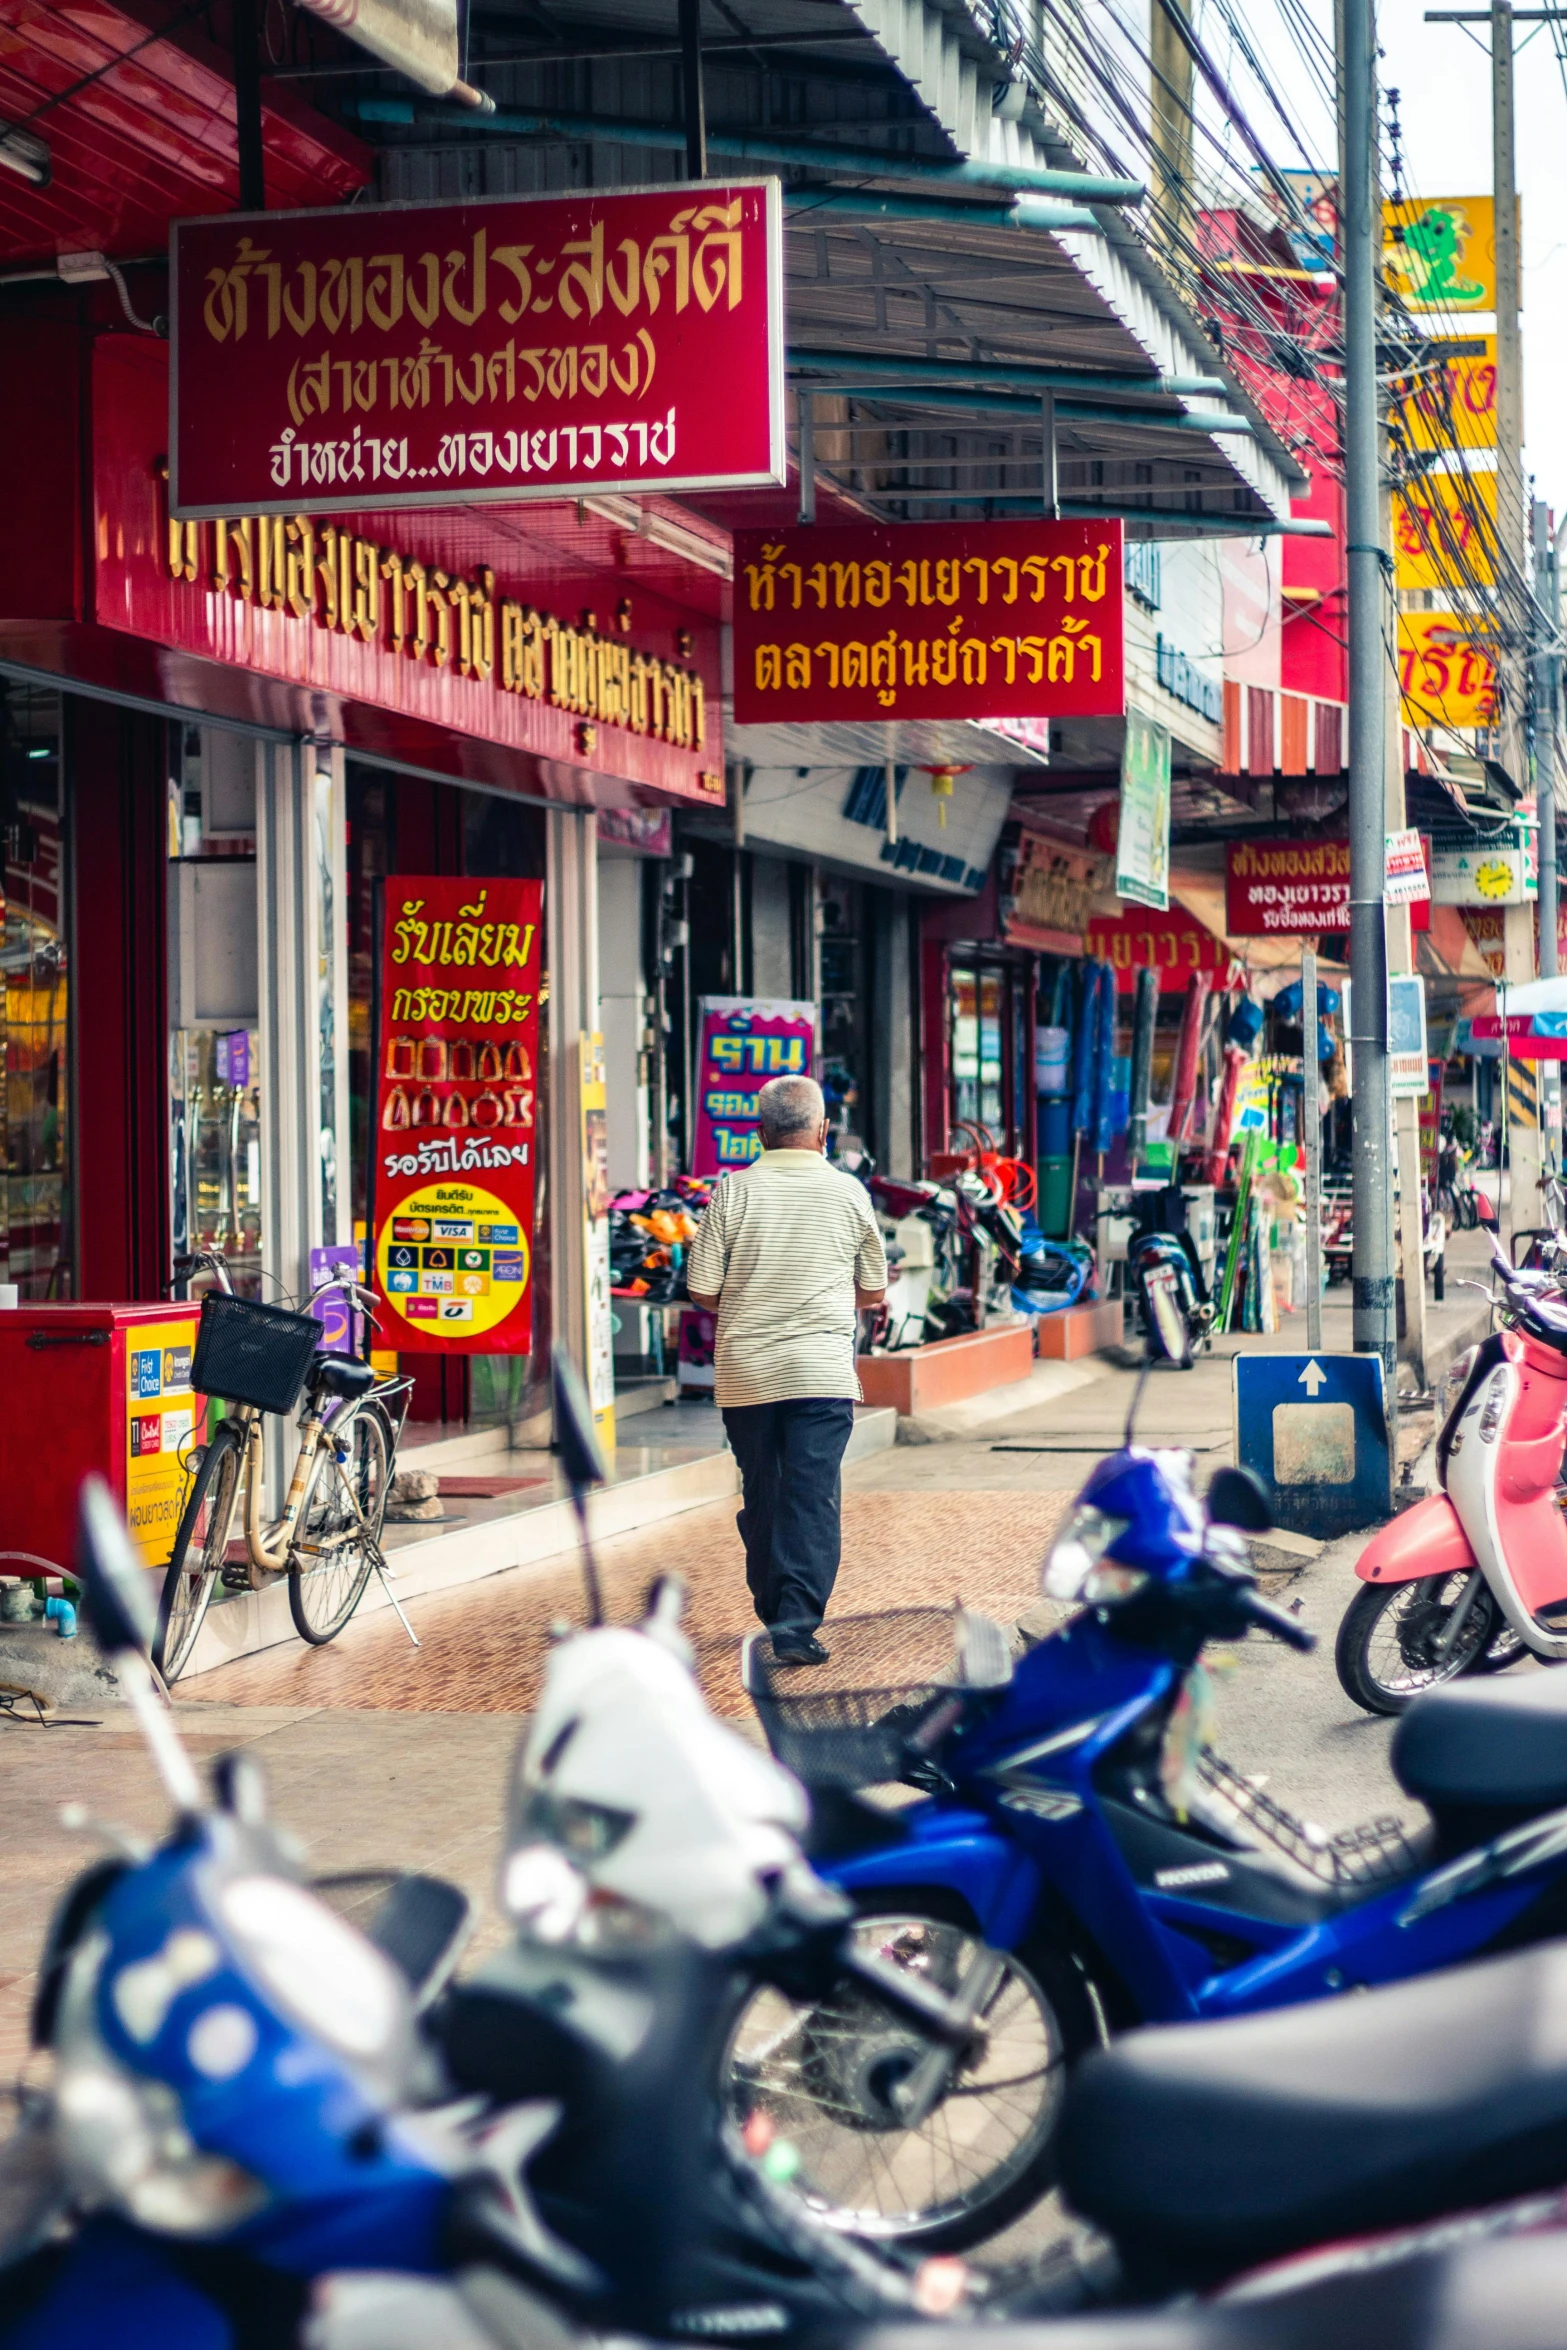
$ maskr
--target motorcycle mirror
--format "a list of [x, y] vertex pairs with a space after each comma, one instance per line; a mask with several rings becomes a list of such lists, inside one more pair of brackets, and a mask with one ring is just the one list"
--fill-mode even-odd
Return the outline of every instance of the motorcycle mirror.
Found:
[[95, 1640], [106, 1655], [132, 1651], [148, 1656], [156, 1634], [157, 1615], [148, 1577], [105, 1480], [91, 1475], [81, 1484], [76, 1565], [82, 1582], [84, 1612]]
[[1216, 1470], [1209, 1485], [1206, 1502], [1207, 1515], [1210, 1523], [1234, 1526], [1245, 1532], [1260, 1533], [1268, 1531], [1274, 1522], [1270, 1496], [1261, 1478], [1248, 1468], [1226, 1465]]
[[563, 1473], [575, 1500], [584, 1497], [591, 1488], [606, 1483], [607, 1472], [594, 1423], [591, 1406], [580, 1376], [568, 1353], [558, 1343], [552, 1350], [552, 1388], [555, 1442]]
[[136, 1718], [169, 1797], [182, 1814], [196, 1814], [202, 1809], [201, 1790], [191, 1760], [175, 1729], [149, 1659], [157, 1627], [157, 1615], [146, 1570], [132, 1542], [124, 1520], [102, 1477], [90, 1476], [82, 1484], [79, 1501], [77, 1559], [87, 1623], [102, 1652], [111, 1662], [124, 1699]]
[[591, 1489], [607, 1482], [607, 1472], [594, 1423], [591, 1405], [575, 1365], [559, 1343], [552, 1348], [551, 1371], [556, 1445], [578, 1523], [590, 1627], [599, 1627], [604, 1620], [601, 1588], [587, 1522], [587, 1496]]

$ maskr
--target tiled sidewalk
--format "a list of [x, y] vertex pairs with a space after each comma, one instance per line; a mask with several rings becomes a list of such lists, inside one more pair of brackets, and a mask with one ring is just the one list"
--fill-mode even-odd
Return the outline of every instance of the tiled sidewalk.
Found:
[[[574, 1563], [562, 1562], [413, 1601], [409, 1611], [424, 1644], [416, 1653], [389, 1614], [356, 1623], [329, 1649], [278, 1648], [223, 1668], [176, 1692], [180, 1726], [203, 1764], [214, 1752], [245, 1744], [265, 1763], [275, 1815], [302, 1839], [312, 1866], [327, 1871], [390, 1862], [459, 1880], [481, 1906], [481, 1947], [503, 1931], [489, 1901], [499, 1854], [507, 1761], [537, 1691], [552, 1620], [583, 1621], [582, 1583]], [[34, 1968], [49, 1914], [61, 1891], [102, 1847], [59, 1827], [59, 1806], [70, 1799], [143, 1835], [158, 1836], [168, 1813], [139, 1739], [122, 1716], [109, 1714], [100, 1727], [39, 1730], [0, 1724], [0, 1764], [8, 1796], [0, 1820], [0, 2079], [13, 2075], [23, 2059]], [[1019, 1612], [1036, 1596], [1039, 1561], [1069, 1499], [1051, 1492], [850, 1492], [845, 1493], [845, 1555], [834, 1604], [839, 1613], [964, 1599], [1002, 1614]], [[736, 1650], [750, 1620], [732, 1504], [689, 1511], [663, 1525], [602, 1544], [599, 1560], [610, 1617], [634, 1621], [650, 1580], [677, 1570], [690, 1585], [689, 1630], [704, 1652], [704, 1684], [718, 1709], [750, 1719], [736, 1676]]]
[[[583, 1584], [575, 1561], [563, 1561], [410, 1603], [408, 1613], [423, 1645], [417, 1653], [389, 1615], [354, 1624], [326, 1651], [281, 1647], [203, 1675], [179, 1696], [183, 1711], [205, 1703], [417, 1712], [492, 1713], [526, 1711], [534, 1702], [552, 1622], [584, 1622]], [[1036, 1490], [930, 1494], [850, 1490], [844, 1496], [844, 1557], [832, 1609], [840, 1614], [963, 1600], [1016, 1615], [1036, 1597], [1039, 1563], [1067, 1504], [1067, 1495]], [[690, 1511], [658, 1527], [603, 1543], [598, 1554], [607, 1612], [613, 1620], [634, 1621], [649, 1584], [661, 1573], [677, 1572], [688, 1584], [687, 1629], [704, 1654], [709, 1698], [723, 1712], [749, 1711], [734, 1676], [733, 1651], [753, 1624], [732, 1504]]]

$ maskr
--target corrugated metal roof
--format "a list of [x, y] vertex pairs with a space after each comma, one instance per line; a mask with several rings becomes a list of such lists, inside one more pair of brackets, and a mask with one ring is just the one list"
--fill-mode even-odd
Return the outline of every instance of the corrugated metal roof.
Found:
[[[109, 0], [75, 0], [68, 8], [43, 0], [0, 0], [0, 123], [29, 127], [46, 141], [52, 158], [52, 183], [42, 190], [0, 169], [0, 256], [13, 260], [48, 259], [60, 251], [94, 249], [119, 257], [164, 251], [171, 218], [224, 211], [237, 204], [237, 155], [231, 61], [195, 28], [189, 7], [165, 7], [145, 21]], [[329, 202], [365, 184], [373, 159], [358, 139], [281, 86], [268, 85], [264, 125], [269, 200], [280, 207]]]

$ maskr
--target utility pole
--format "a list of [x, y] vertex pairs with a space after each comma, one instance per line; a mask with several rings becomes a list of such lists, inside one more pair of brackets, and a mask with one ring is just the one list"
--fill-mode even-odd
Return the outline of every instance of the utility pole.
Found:
[[[1429, 10], [1425, 21], [1489, 25], [1491, 44], [1497, 371], [1497, 523], [1501, 572], [1510, 568], [1518, 577], [1529, 577], [1529, 517], [1522, 472], [1523, 445], [1520, 257], [1517, 209], [1514, 62], [1514, 21], [1546, 22], [1561, 18], [1561, 7], [1514, 9], [1509, 0], [1492, 0], [1488, 11]], [[1541, 1133], [1539, 1123], [1509, 1118], [1506, 1125], [1510, 1182], [1509, 1231], [1527, 1230], [1540, 1224]], [[1498, 669], [1503, 689], [1502, 762], [1522, 788], [1526, 780], [1525, 687], [1528, 657], [1511, 652], [1499, 654]], [[1535, 910], [1526, 903], [1503, 908], [1503, 976], [1509, 989], [1535, 977]], [[1554, 969], [1555, 931], [1552, 923], [1548, 947], [1542, 873], [1540, 970]]]
[[1382, 1356], [1390, 1416], [1396, 1409], [1396, 1328], [1393, 1265], [1392, 1128], [1387, 1049], [1388, 975], [1385, 923], [1386, 737], [1383, 625], [1384, 583], [1377, 376], [1377, 301], [1382, 235], [1376, 164], [1376, 44], [1372, 0], [1341, 0], [1339, 74], [1343, 162], [1341, 207], [1344, 261], [1345, 432], [1348, 595], [1350, 912], [1350, 958], [1352, 982], [1354, 1250], [1352, 1331], [1355, 1350]]
[[[1561, 656], [1555, 649], [1560, 623], [1556, 552], [1547, 504], [1537, 500], [1532, 506], [1531, 529], [1534, 564], [1535, 626], [1540, 642], [1534, 665], [1534, 772], [1539, 831], [1538, 913], [1540, 977], [1558, 976], [1558, 918], [1559, 897], [1555, 790], [1557, 737], [1560, 717]], [[1557, 1060], [1538, 1063], [1541, 1123], [1546, 1166], [1554, 1173], [1561, 1173], [1563, 1153], [1561, 1065]]]

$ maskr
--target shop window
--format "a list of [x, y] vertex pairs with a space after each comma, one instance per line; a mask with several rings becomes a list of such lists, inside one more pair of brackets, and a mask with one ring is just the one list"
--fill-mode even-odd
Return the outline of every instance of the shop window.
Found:
[[0, 1106], [4, 1120], [4, 1157], [0, 1167], [0, 1281], [16, 1285], [23, 1299], [69, 1298], [74, 1292], [70, 1185], [69, 954], [66, 921], [68, 853], [65, 797], [61, 768], [61, 709], [55, 693], [0, 681], [0, 826], [3, 830], [3, 898], [0, 902], [0, 965], [4, 979], [4, 1024], [0, 1031]]
[[870, 1093], [872, 1034], [868, 983], [870, 964], [866, 935], [867, 893], [859, 883], [833, 881], [823, 885], [820, 939], [820, 983], [821, 1079], [827, 1103], [835, 1153], [866, 1137]]
[[170, 1239], [172, 1256], [212, 1249], [227, 1257], [236, 1291], [256, 1298], [262, 1295], [262, 1066], [259, 1022], [256, 878], [256, 750], [251, 738], [214, 728], [173, 723], [167, 730], [167, 842], [169, 865], [168, 1016]]
[[1001, 962], [989, 963], [959, 955], [950, 962], [948, 976], [949, 1126], [967, 1124], [985, 1127], [1000, 1151], [1014, 1150], [1026, 1122], [1026, 1105], [1019, 1090], [1026, 1082], [1019, 1039], [1029, 999], [1029, 973]]

